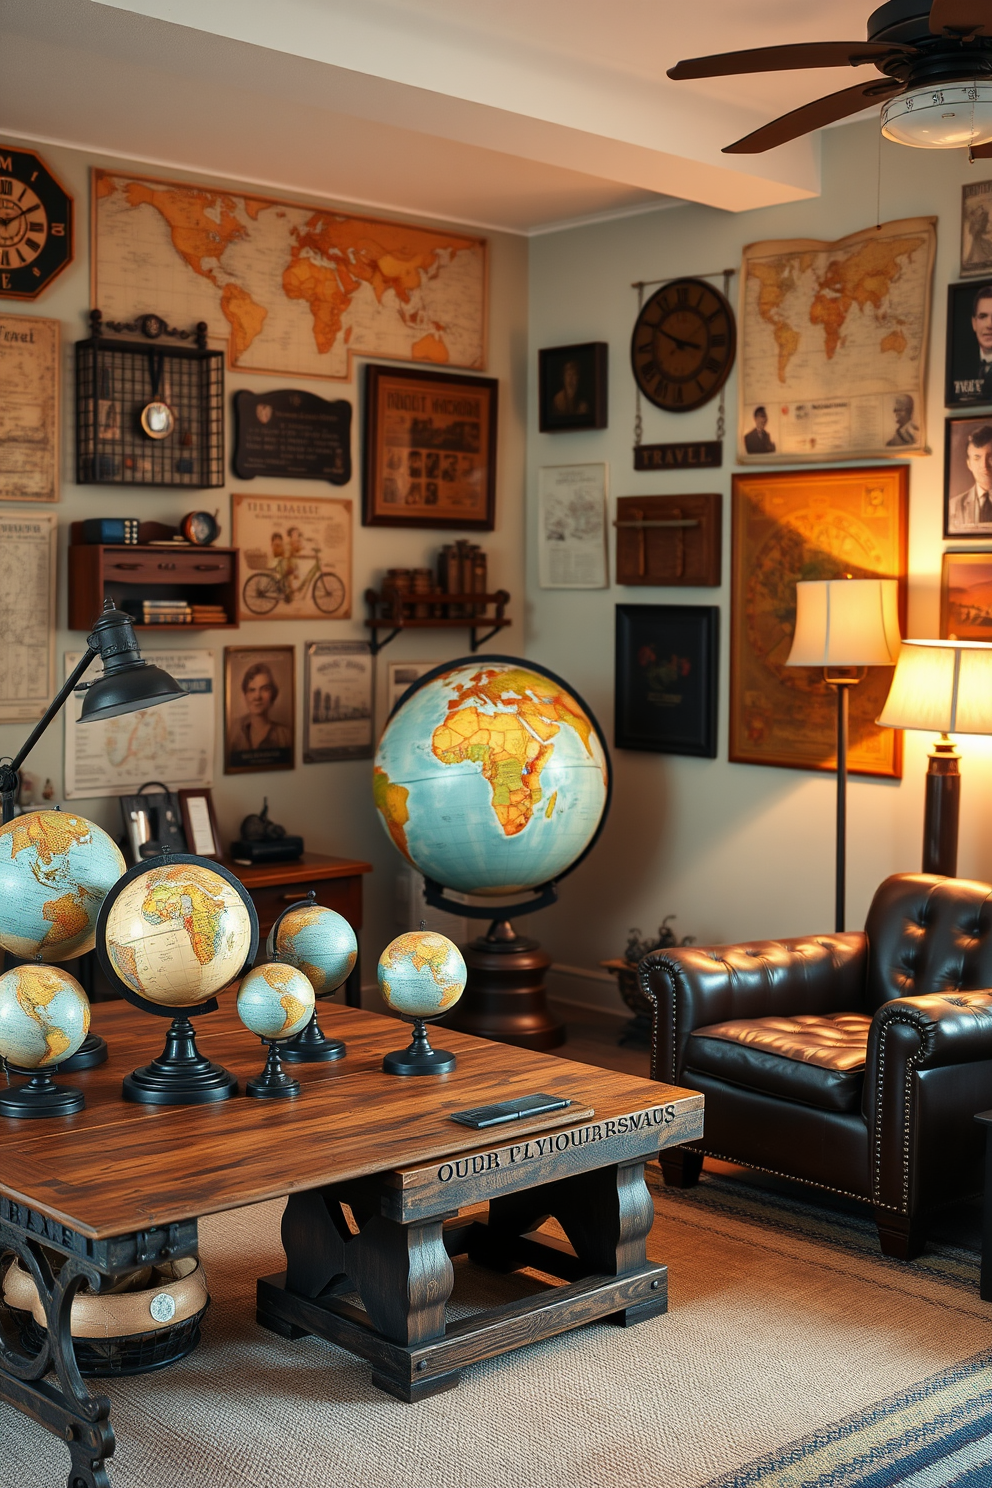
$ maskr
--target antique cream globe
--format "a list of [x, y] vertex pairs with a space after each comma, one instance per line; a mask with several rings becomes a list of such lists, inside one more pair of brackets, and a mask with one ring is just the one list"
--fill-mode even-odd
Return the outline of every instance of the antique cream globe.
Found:
[[0, 1056], [16, 1069], [43, 1070], [60, 1064], [78, 1051], [87, 1035], [90, 1023], [90, 1006], [84, 990], [76, 979], [59, 967], [36, 963], [17, 966], [0, 976]]
[[108, 892], [126, 870], [125, 859], [109, 835], [97, 825], [68, 811], [40, 810], [22, 814], [0, 828], [0, 946], [16, 956], [51, 963], [74, 958], [94, 949], [97, 915]]
[[307, 977], [293, 966], [277, 962], [256, 966], [242, 979], [237, 996], [237, 1012], [246, 1028], [264, 1041], [291, 1039], [306, 1027], [314, 1011], [315, 995], [313, 986]]
[[166, 1009], [194, 1007], [210, 998], [238, 977], [250, 955], [254, 927], [250, 909], [235, 883], [212, 869], [205, 860], [192, 862], [187, 857], [176, 862], [162, 861], [147, 866], [127, 881], [110, 901], [101, 925], [105, 955], [114, 974], [135, 994]]

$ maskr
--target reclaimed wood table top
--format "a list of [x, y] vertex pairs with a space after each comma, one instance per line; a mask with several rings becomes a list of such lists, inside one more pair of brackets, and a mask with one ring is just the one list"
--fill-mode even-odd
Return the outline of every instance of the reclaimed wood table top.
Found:
[[[473, 1150], [521, 1133], [565, 1127], [570, 1118], [559, 1113], [480, 1132], [452, 1122], [448, 1113], [539, 1091], [573, 1099], [577, 1112], [591, 1107], [598, 1121], [674, 1104], [680, 1114], [702, 1108], [703, 1097], [695, 1092], [442, 1029], [432, 1030], [432, 1042], [457, 1053], [457, 1070], [447, 1075], [404, 1079], [381, 1072], [382, 1056], [409, 1043], [410, 1025], [362, 1010], [318, 1003], [322, 1031], [347, 1042], [347, 1057], [335, 1063], [293, 1065], [292, 1072], [305, 1087], [297, 1100], [265, 1101], [241, 1096], [207, 1105], [165, 1107], [125, 1103], [121, 1094], [122, 1077], [160, 1054], [169, 1023], [121, 1002], [94, 1006], [92, 1028], [106, 1038], [110, 1052], [105, 1065], [55, 1078], [84, 1092], [87, 1107], [70, 1117], [24, 1120], [0, 1117], [0, 1192], [96, 1240], [142, 1230]], [[241, 1085], [263, 1067], [265, 1050], [238, 1020], [231, 1000], [217, 1012], [193, 1019], [200, 1053], [234, 1072]]]

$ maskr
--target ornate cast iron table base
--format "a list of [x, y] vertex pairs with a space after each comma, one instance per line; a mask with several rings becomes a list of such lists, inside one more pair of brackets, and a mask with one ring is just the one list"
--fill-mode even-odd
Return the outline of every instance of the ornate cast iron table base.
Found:
[[[313, 1333], [371, 1361], [374, 1384], [408, 1403], [455, 1387], [465, 1366], [602, 1318], [627, 1326], [667, 1311], [667, 1267], [646, 1260], [646, 1240], [655, 1215], [644, 1177], [644, 1156], [546, 1181], [538, 1181], [579, 1154], [555, 1152], [556, 1131], [507, 1147], [423, 1169], [383, 1175], [290, 1196], [282, 1224], [287, 1270], [258, 1281], [257, 1321], [290, 1340]], [[454, 1284], [452, 1257], [464, 1254], [476, 1263], [507, 1273], [527, 1266], [561, 1279], [564, 1285], [446, 1324], [445, 1308]], [[457, 1209], [489, 1198], [488, 1220], [457, 1221]], [[557, 1220], [571, 1245], [532, 1233], [550, 1216]], [[551, 1152], [530, 1163], [521, 1154], [548, 1143]], [[345, 1299], [357, 1291], [365, 1311]], [[349, 1224], [342, 1206], [350, 1207], [358, 1233]]]
[[[197, 1253], [197, 1223], [193, 1220], [104, 1240], [92, 1240], [26, 1206], [0, 1196], [0, 1257], [15, 1255], [33, 1277], [45, 1309], [47, 1330], [39, 1351], [31, 1357], [24, 1352], [8, 1311], [0, 1307], [0, 1397], [65, 1441], [71, 1459], [66, 1488], [111, 1488], [106, 1463], [113, 1453], [116, 1439], [109, 1419], [110, 1403], [106, 1396], [90, 1394], [77, 1365], [70, 1329], [71, 1302], [84, 1282], [95, 1292], [143, 1267]], [[63, 1258], [61, 1266], [54, 1269], [46, 1252], [55, 1252]]]

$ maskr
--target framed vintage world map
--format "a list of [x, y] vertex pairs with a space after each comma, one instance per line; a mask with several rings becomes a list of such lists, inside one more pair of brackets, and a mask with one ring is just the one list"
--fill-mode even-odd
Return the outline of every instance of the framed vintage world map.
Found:
[[205, 320], [211, 337], [228, 341], [228, 366], [239, 371], [350, 380], [353, 355], [482, 370], [486, 364], [487, 242], [483, 239], [444, 229], [349, 215], [332, 209], [238, 193], [224, 189], [95, 169], [92, 178], [92, 303], [108, 319], [128, 321], [151, 310], [182, 329]]
[[[811, 472], [750, 473], [733, 477], [731, 664], [729, 759], [736, 762], [827, 771], [836, 769], [836, 699], [819, 668], [785, 667], [794, 632], [797, 581], [890, 576], [899, 579], [900, 625], [905, 632], [908, 486], [908, 467], [901, 465]], [[874, 725], [891, 685], [892, 668], [874, 667], [851, 692], [848, 767], [853, 773], [902, 777], [902, 732]]]

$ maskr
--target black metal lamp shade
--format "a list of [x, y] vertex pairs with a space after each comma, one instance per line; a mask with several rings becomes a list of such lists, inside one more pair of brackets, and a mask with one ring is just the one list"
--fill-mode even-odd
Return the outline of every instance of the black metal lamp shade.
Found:
[[138, 709], [182, 697], [183, 689], [167, 672], [142, 658], [129, 616], [113, 607], [109, 599], [88, 640], [88, 646], [101, 654], [105, 673], [87, 686], [79, 722], [107, 719]]

